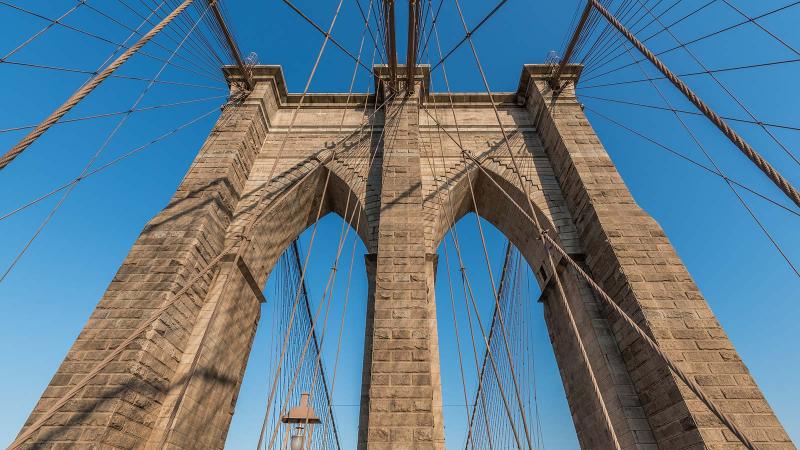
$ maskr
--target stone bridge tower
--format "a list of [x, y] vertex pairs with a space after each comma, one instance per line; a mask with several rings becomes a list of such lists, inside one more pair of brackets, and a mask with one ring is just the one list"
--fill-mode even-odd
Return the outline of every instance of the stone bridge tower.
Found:
[[[222, 258], [214, 269], [163, 314], [27, 442], [30, 448], [219, 448], [223, 447], [260, 314], [261, 290], [279, 255], [317, 218], [317, 211], [355, 218], [353, 225], [366, 246], [369, 290], [359, 441], [363, 449], [442, 449], [444, 442], [435, 303], [436, 249], [452, 220], [474, 210], [508, 236], [540, 278], [546, 319], [581, 446], [585, 449], [612, 449], [595, 395], [542, 256], [541, 244], [528, 221], [498, 189], [499, 184], [521, 205], [527, 190], [539, 217], [562, 245], [619, 303], [763, 449], [795, 448], [658, 224], [636, 204], [583, 113], [570, 86], [557, 96], [547, 87], [548, 66], [525, 65], [517, 92], [494, 94], [513, 151], [524, 161], [521, 188], [487, 94], [453, 94], [453, 112], [447, 95], [428, 92], [428, 67], [418, 67], [413, 86], [404, 95], [388, 98], [385, 68], [375, 68], [377, 95], [313, 94], [304, 99], [289, 139], [283, 144], [299, 95], [287, 93], [280, 66], [258, 66], [253, 70], [257, 84], [241, 106], [225, 110], [170, 203], [146, 226], [27, 421], [31, 424], [158, 309], [211, 259]], [[616, 433], [625, 449], [740, 448], [736, 440], [626, 325], [604, 308], [574, 271], [561, 263], [561, 275]], [[464, 159], [458, 146], [441, 135], [427, 111], [451, 133], [458, 128], [464, 146], [476, 156], [484, 170]], [[239, 259], [219, 254], [245, 232]], [[332, 153], [342, 117], [350, 137]], [[577, 80], [581, 67], [569, 65], [564, 79]], [[389, 99], [383, 112], [373, 115], [369, 106]], [[255, 228], [247, 225], [262, 214]], [[473, 203], [468, 182], [477, 196]]]

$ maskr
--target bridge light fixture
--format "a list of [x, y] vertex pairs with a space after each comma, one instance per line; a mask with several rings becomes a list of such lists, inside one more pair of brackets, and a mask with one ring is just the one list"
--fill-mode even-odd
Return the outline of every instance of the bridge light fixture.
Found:
[[315, 425], [321, 423], [314, 410], [309, 404], [310, 393], [302, 393], [299, 405], [292, 408], [286, 415], [281, 418], [281, 422], [286, 424], [286, 430], [289, 441], [289, 448], [292, 450], [303, 450], [307, 448], [312, 441], [313, 432]]

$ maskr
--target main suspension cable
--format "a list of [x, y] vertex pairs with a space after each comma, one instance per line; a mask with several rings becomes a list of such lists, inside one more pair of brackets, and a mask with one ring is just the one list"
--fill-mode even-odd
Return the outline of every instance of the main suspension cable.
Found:
[[91, 92], [110, 75], [130, 58], [182, 12], [191, 5], [194, 0], [184, 0], [184, 2], [157, 25], [130, 47], [113, 62], [72, 95], [66, 102], [52, 113], [21, 141], [0, 158], [0, 171], [26, 149], [45, 132]]

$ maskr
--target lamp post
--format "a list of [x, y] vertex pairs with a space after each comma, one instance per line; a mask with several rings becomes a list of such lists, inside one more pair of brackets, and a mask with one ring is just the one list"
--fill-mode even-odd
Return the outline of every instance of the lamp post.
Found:
[[288, 448], [291, 450], [304, 450], [310, 448], [312, 440], [314, 426], [322, 422], [316, 415], [313, 408], [308, 403], [310, 395], [302, 392], [299, 406], [292, 407], [286, 415], [281, 418], [281, 422], [286, 425], [286, 435], [288, 438]]

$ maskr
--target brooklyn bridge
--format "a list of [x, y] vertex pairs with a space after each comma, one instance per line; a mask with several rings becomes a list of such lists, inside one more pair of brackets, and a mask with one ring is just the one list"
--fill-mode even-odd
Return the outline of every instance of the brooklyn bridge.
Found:
[[0, 1], [3, 36], [0, 63], [6, 100], [0, 117], [3, 248], [0, 287], [4, 310], [4, 437], [10, 449], [209, 449], [254, 447], [268, 449], [794, 449], [799, 432], [797, 332], [800, 204], [796, 64], [800, 61], [797, 2], [625, 0], [526, 1], [408, 0], [265, 1], [233, 0], [67, 0], [52, 2]]

